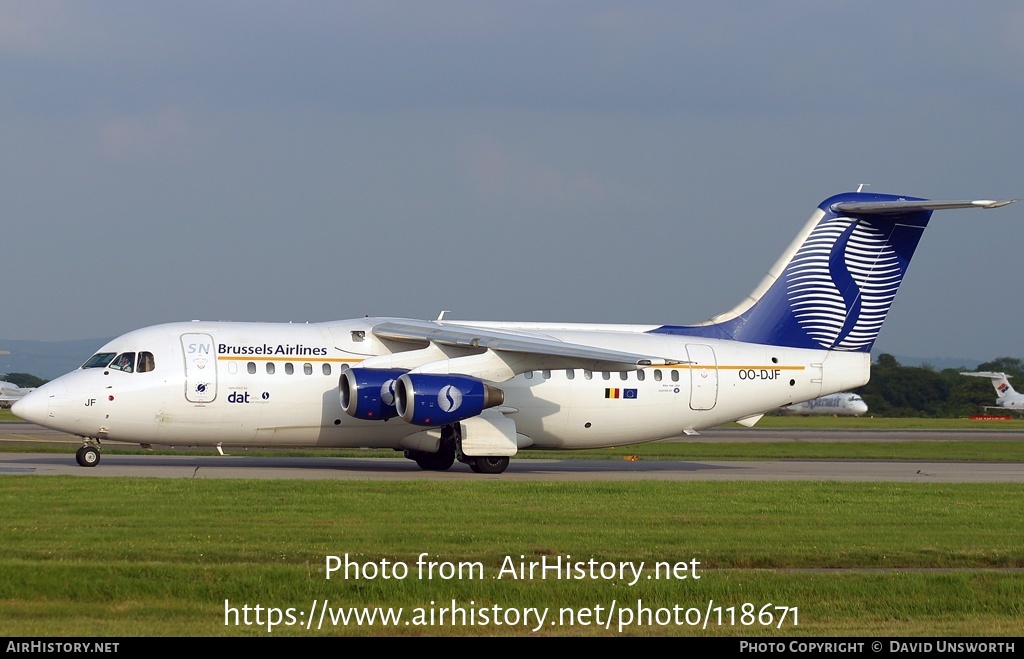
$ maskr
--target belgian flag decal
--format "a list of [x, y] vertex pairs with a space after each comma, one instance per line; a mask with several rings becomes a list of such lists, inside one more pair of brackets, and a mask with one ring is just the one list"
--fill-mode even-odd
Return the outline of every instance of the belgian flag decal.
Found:
[[605, 388], [605, 399], [637, 399], [637, 394], [638, 390], [634, 388], [621, 389], [619, 388]]

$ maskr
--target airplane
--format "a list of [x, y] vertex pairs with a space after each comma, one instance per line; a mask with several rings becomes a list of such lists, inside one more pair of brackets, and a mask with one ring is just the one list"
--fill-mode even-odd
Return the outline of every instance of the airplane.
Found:
[[632, 325], [444, 320], [366, 318], [304, 324], [191, 321], [158, 325], [129, 332], [105, 344], [78, 369], [43, 385], [14, 404], [14, 413], [25, 420], [84, 438], [75, 458], [82, 466], [96, 466], [103, 442], [208, 447], [220, 453], [231, 447], [383, 447], [401, 451], [423, 470], [447, 470], [458, 460], [480, 474], [501, 474], [519, 449], [581, 449], [620, 446], [680, 436], [733, 421], [752, 427], [767, 410], [864, 385], [869, 379], [872, 347], [928, 221], [935, 210], [1002, 207], [1016, 200], [940, 201], [854, 191], [826, 198], [752, 294], [731, 310], [696, 325]]
[[1024, 394], [1017, 393], [1009, 382], [1009, 376], [1004, 373], [998, 372], [961, 372], [961, 375], [989, 378], [997, 394], [996, 406], [982, 406], [988, 409], [1008, 409], [1024, 413]]
[[848, 392], [838, 392], [806, 401], [784, 406], [778, 409], [784, 414], [803, 415], [825, 415], [858, 416], [865, 414], [869, 408], [859, 395]]
[[18, 400], [26, 394], [36, 389], [34, 388], [23, 388], [13, 383], [6, 381], [0, 381], [0, 407], [10, 407], [13, 402]]

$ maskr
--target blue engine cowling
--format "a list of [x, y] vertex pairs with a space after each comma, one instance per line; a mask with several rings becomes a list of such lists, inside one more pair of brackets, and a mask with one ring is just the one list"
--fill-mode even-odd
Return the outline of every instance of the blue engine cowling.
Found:
[[398, 378], [408, 371], [400, 369], [376, 369], [355, 367], [345, 370], [339, 379], [339, 398], [342, 409], [348, 414], [356, 418], [370, 420], [385, 420], [398, 415], [395, 405], [395, 384]]
[[499, 389], [485, 384], [481, 380], [467, 376], [405, 373], [395, 382], [395, 401], [398, 416], [411, 424], [423, 426], [442, 426], [476, 416], [483, 410], [504, 403], [504, 393]]

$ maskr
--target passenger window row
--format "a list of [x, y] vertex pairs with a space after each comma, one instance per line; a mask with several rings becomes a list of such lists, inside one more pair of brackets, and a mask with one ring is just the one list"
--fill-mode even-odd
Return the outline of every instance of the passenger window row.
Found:
[[[635, 380], [643, 382], [647, 377], [647, 371], [642, 369], [634, 371], [626, 371], [618, 372], [618, 378], [623, 381], [627, 381], [631, 373], [635, 373]], [[548, 369], [537, 371], [530, 371], [523, 373], [523, 377], [527, 379], [533, 379], [538, 373], [541, 378], [546, 379], [552, 378], [552, 371]], [[678, 382], [680, 378], [679, 370], [669, 370], [669, 379], [673, 382]], [[653, 379], [659, 382], [663, 380], [663, 371], [660, 369], [653, 369]], [[566, 379], [573, 380], [576, 376], [576, 369], [564, 369]], [[589, 370], [582, 370], [584, 380], [590, 380], [594, 378], [594, 372]], [[612, 372], [602, 371], [600, 374], [602, 380], [612, 380]]]
[[[295, 374], [295, 365], [290, 362], [285, 362], [283, 369], [285, 374], [290, 375]], [[312, 375], [314, 371], [314, 366], [310, 363], [302, 363], [302, 370], [305, 375]], [[268, 361], [265, 367], [266, 373], [272, 375], [276, 373], [276, 364], [272, 361]], [[323, 375], [328, 376], [332, 375], [332, 367], [330, 363], [322, 363], [321, 370]], [[247, 372], [254, 375], [257, 371], [257, 366], [255, 362], [247, 362]]]
[[[81, 368], [108, 368], [125, 372], [148, 372], [155, 369], [155, 357], [149, 352], [126, 352], [121, 354], [107, 353], [98, 353], [89, 359]], [[630, 379], [630, 374], [634, 372], [636, 381], [644, 381], [648, 375], [644, 369], [633, 371], [618, 372], [619, 380], [626, 381]], [[538, 375], [544, 379], [549, 379], [553, 376], [550, 368], [538, 371], [530, 371], [523, 374], [524, 378], [531, 379]], [[295, 373], [295, 364], [286, 361], [283, 366], [284, 374], [291, 375]], [[333, 369], [331, 363], [322, 363], [321, 373], [326, 376], [332, 375]], [[302, 372], [306, 375], [312, 375], [314, 371], [313, 363], [302, 363]], [[266, 373], [272, 375], [276, 373], [276, 362], [268, 361], [265, 366]], [[678, 382], [680, 378], [679, 370], [669, 370], [669, 377], [672, 382]], [[566, 379], [572, 380], [576, 378], [576, 369], [564, 369]], [[659, 382], [663, 380], [663, 373], [661, 369], [653, 369], [653, 379]], [[257, 363], [249, 361], [247, 365], [247, 372], [254, 375], [257, 371]], [[590, 370], [582, 370], [582, 377], [587, 380], [594, 380], [594, 372]], [[612, 373], [603, 370], [600, 374], [602, 380], [612, 380]], [[234, 373], [233, 368], [228, 369]]]

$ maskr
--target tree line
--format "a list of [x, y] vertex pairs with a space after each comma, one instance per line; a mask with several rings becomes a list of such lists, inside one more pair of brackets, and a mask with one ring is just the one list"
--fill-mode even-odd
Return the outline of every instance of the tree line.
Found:
[[9, 382], [21, 388], [35, 388], [47, 382], [48, 381], [38, 377], [27, 373], [11, 373], [4, 375], [0, 375], [0, 380]]
[[996, 393], [989, 379], [961, 376], [963, 371], [989, 371], [1004, 372], [1011, 377], [1011, 384], [1018, 381], [1024, 383], [1024, 361], [1015, 358], [1002, 357], [980, 364], [975, 368], [949, 368], [939, 371], [928, 365], [915, 367], [900, 365], [893, 355], [880, 354], [872, 365], [870, 383], [857, 390], [869, 408], [869, 415], [899, 417], [963, 417], [984, 412], [982, 406], [995, 404]]

